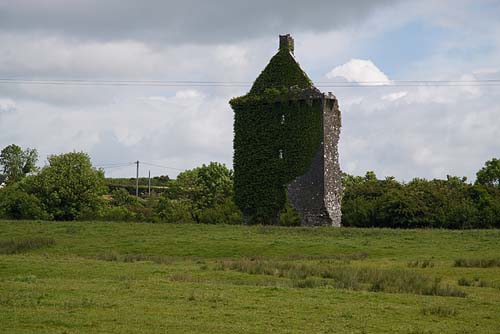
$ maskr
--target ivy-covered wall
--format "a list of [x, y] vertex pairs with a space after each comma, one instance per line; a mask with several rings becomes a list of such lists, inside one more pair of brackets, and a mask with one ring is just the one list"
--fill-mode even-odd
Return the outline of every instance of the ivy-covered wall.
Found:
[[[314, 87], [312, 82], [302, 70], [293, 55], [293, 39], [288, 35], [280, 37], [280, 49], [256, 80], [248, 95], [232, 99], [230, 103], [234, 111], [234, 156], [233, 160], [235, 192], [235, 201], [243, 213], [247, 223], [277, 224], [278, 215], [287, 202], [287, 187], [296, 179], [311, 170], [314, 158], [319, 156], [323, 165], [324, 113], [325, 96]], [[324, 194], [323, 174], [321, 174], [320, 194]], [[323, 196], [317, 200], [324, 204]]]
[[236, 202], [250, 223], [272, 224], [276, 222], [278, 212], [284, 208], [286, 201], [286, 185], [296, 177], [305, 173], [309, 167], [314, 156], [320, 145], [322, 138], [322, 117], [320, 100], [310, 100], [309, 104], [304, 100], [291, 99], [288, 94], [274, 99], [258, 98], [247, 100], [243, 104], [233, 100], [232, 103], [235, 113], [234, 161], [235, 197]]

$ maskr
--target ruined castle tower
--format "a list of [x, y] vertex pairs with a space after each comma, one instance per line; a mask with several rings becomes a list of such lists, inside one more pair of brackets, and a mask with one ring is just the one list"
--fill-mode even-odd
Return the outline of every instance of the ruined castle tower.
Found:
[[341, 123], [341, 119], [337, 101], [334, 95], [321, 93], [302, 70], [294, 57], [294, 41], [290, 35], [280, 36], [279, 51], [255, 81], [248, 95], [232, 99], [230, 103], [234, 111], [234, 164], [235, 200], [242, 212], [247, 223], [277, 224], [280, 213], [289, 205], [300, 213], [302, 226], [341, 226], [341, 173], [338, 161], [338, 145]]

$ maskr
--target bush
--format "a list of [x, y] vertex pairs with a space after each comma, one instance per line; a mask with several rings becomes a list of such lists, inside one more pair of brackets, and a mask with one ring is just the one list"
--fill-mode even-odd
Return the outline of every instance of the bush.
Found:
[[82, 152], [73, 152], [64, 154], [49, 156], [48, 159], [49, 165], [43, 168], [40, 173], [32, 177], [27, 180], [28, 191], [39, 198], [46, 210], [57, 220], [73, 220], [79, 217], [85, 211], [97, 211], [102, 205], [102, 196], [106, 191], [104, 176], [103, 172], [93, 168], [88, 155]]
[[466, 178], [448, 176], [446, 180], [436, 180], [415, 179], [408, 183], [400, 183], [391, 178], [379, 180], [372, 172], [368, 172], [365, 177], [359, 177], [344, 175], [343, 183], [345, 188], [342, 206], [342, 226], [369, 227], [407, 228], [438, 228], [461, 229], [500, 227], [500, 189], [496, 187], [466, 183]]
[[299, 212], [297, 211], [287, 202], [284, 209], [280, 212], [279, 219], [279, 225], [286, 226], [300, 226], [301, 224], [301, 216]]
[[41, 201], [36, 196], [29, 194], [21, 189], [21, 187], [17, 185], [12, 185], [0, 190], [0, 217], [12, 219], [38, 219], [47, 220], [52, 218], [43, 208]]
[[226, 201], [213, 207], [202, 210], [198, 215], [198, 222], [206, 224], [241, 224], [242, 220], [242, 216], [241, 212], [237, 207], [232, 199], [228, 198], [227, 197]]
[[112, 200], [112, 204], [116, 206], [129, 205], [133, 205], [138, 203], [138, 201], [137, 197], [133, 196], [130, 195], [128, 191], [122, 188], [118, 188], [120, 189], [116, 189], [111, 192]]
[[171, 199], [164, 197], [160, 199], [160, 200], [155, 210], [158, 218], [161, 222], [174, 223], [193, 223], [195, 222], [192, 216], [191, 216], [189, 203], [184, 200], [179, 200]]
[[136, 215], [125, 207], [110, 207], [102, 210], [100, 215], [98, 216], [99, 220], [110, 221], [135, 221], [136, 219]]

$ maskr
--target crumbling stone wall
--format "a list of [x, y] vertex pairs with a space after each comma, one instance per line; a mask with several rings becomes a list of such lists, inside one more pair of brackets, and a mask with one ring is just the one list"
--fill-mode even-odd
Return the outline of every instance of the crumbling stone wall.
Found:
[[293, 207], [301, 213], [302, 226], [341, 226], [341, 198], [342, 194], [341, 173], [338, 158], [338, 146], [341, 124], [340, 113], [336, 97], [331, 94], [321, 96], [321, 104], [323, 119], [323, 140], [315, 155], [310, 167], [306, 173], [296, 178], [288, 185], [287, 190], [289, 200]]

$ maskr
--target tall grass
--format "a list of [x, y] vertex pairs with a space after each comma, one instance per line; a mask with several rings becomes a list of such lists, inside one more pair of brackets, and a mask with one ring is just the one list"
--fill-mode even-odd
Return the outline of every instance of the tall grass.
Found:
[[433, 315], [443, 317], [452, 317], [457, 315], [458, 313], [455, 308], [444, 306], [428, 306], [430, 307], [425, 307], [421, 309], [421, 313], [424, 315], [428, 316], [429, 315]]
[[334, 261], [346, 262], [347, 263], [351, 261], [364, 260], [368, 257], [368, 252], [356, 252], [358, 253], [343, 254], [321, 255], [308, 255], [294, 254], [288, 255], [283, 259], [288, 260], [318, 260], [323, 262]]
[[430, 260], [428, 259], [424, 259], [426, 260], [419, 260], [409, 261], [407, 264], [408, 267], [413, 268], [430, 268], [434, 267], [434, 263]]
[[496, 287], [491, 282], [475, 277], [473, 279], [469, 279], [462, 277], [458, 279], [458, 284], [459, 286], [478, 287], [484, 288], [489, 287]]
[[459, 258], [454, 261], [454, 266], [457, 267], [483, 268], [498, 267], [500, 267], [500, 258], [479, 258], [471, 259]]
[[159, 256], [140, 254], [119, 254], [115, 252], [108, 253], [103, 253], [96, 256], [95, 259], [104, 261], [119, 262], [133, 263], [134, 262], [145, 262], [143, 261], [151, 262], [159, 264], [171, 264], [175, 262], [180, 260], [181, 258], [177, 257], [167, 256]]
[[42, 248], [54, 245], [56, 243], [53, 238], [41, 237], [32, 237], [34, 238], [16, 239], [6, 240], [0, 241], [0, 254], [15, 254], [25, 252], [31, 250]]
[[[408, 293], [424, 295], [463, 297], [467, 296], [464, 292], [452, 286], [443, 284], [439, 278], [432, 278], [410, 270], [396, 269], [382, 269], [370, 267], [359, 267], [343, 265], [315, 264], [306, 264], [269, 260], [241, 259], [239, 260], [219, 260], [216, 265], [216, 270], [230, 270], [255, 275], [269, 275], [291, 279], [295, 281], [297, 287], [320, 286], [326, 285], [341, 289], [360, 290], [366, 290], [375, 292]], [[313, 281], [318, 278], [325, 280]]]

